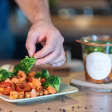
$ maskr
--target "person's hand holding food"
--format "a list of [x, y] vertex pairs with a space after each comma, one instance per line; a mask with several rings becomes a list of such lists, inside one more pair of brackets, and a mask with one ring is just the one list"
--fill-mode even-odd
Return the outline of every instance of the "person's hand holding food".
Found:
[[[65, 56], [63, 46], [63, 42], [64, 40], [62, 36], [58, 30], [50, 23], [48, 23], [41, 21], [42, 22], [38, 22], [33, 25], [28, 35], [28, 37], [26, 43], [26, 47], [31, 58], [33, 55], [37, 60], [38, 58], [36, 65], [45, 64], [50, 64], [54, 66], [59, 66], [63, 64], [64, 64], [65, 60]], [[37, 43], [41, 43], [43, 44], [43, 48], [40, 51], [36, 52], [36, 45]]]
[[[64, 40], [62, 36], [58, 30], [55, 27], [52, 23], [50, 17], [48, 5], [48, 0], [16, 0], [16, 1], [20, 7], [25, 13], [29, 20], [31, 21], [32, 25], [32, 26], [28, 34], [28, 35], [26, 43], [26, 47], [31, 58], [33, 56], [38, 60], [36, 64], [38, 65], [43, 64], [50, 64], [54, 66], [59, 66], [63, 64], [64, 64], [65, 60], [65, 56], [63, 46], [63, 42]], [[37, 43], [43, 43], [43, 48], [38, 52], [36, 52], [36, 47], [35, 47]]]

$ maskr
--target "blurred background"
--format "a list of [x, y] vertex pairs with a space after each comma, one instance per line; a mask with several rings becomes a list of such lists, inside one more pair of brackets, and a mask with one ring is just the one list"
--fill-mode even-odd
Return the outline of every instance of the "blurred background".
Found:
[[[80, 39], [81, 37], [90, 35], [95, 34], [97, 34], [102, 35], [100, 34], [112, 35], [112, 0], [49, 0], [51, 15], [53, 22], [56, 26], [61, 32], [65, 39], [64, 46], [66, 52], [69, 60], [73, 59], [77, 59], [82, 60], [81, 50], [81, 46], [75, 42], [76, 39]], [[24, 15], [23, 13], [17, 6], [13, 0], [9, 0], [10, 3], [8, 4], [10, 7], [10, 15], [8, 16], [9, 20], [9, 26], [11, 30], [10, 32], [9, 30], [2, 34], [1, 32], [1, 36], [10, 37], [12, 37], [4, 40], [10, 41], [11, 38], [13, 40], [12, 43], [13, 44], [10, 49], [13, 51], [6, 54], [9, 55], [10, 53], [10, 56], [5, 56], [1, 57], [0, 58], [7, 59], [20, 59], [24, 57], [26, 55], [28, 55], [26, 50], [25, 47], [25, 43], [28, 31], [31, 25], [30, 23]], [[6, 42], [6, 49], [8, 49], [10, 45], [9, 46]], [[5, 12], [1, 12], [2, 14]], [[3, 46], [1, 43], [1, 47]]]

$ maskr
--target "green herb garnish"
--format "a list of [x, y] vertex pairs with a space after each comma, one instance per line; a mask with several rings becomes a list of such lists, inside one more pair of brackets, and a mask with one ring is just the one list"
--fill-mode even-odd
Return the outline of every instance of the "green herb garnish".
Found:
[[25, 72], [27, 74], [28, 74], [35, 63], [36, 61], [36, 59], [32, 57], [33, 58], [29, 58], [27, 55], [23, 60], [21, 60], [19, 64], [17, 64], [14, 68], [14, 74], [17, 74], [18, 71], [21, 70]]

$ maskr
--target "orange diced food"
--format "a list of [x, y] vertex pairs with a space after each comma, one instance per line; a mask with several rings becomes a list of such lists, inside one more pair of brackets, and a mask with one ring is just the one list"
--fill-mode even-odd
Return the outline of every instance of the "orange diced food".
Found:
[[26, 75], [23, 71], [19, 71], [17, 75], [19, 80], [19, 83], [21, 83], [26, 80]]
[[24, 91], [28, 92], [31, 91], [32, 88], [30, 84], [28, 83], [27, 83], [24, 88]]
[[18, 79], [14, 77], [14, 78], [11, 79], [12, 82], [16, 84], [20, 81]]
[[5, 88], [0, 88], [0, 93], [3, 93], [4, 89]]
[[41, 83], [40, 79], [34, 79], [33, 77], [32, 85], [34, 89], [37, 88], [37, 89], [41, 88]]
[[47, 89], [49, 94], [55, 94], [56, 92], [55, 88], [51, 86], [50, 85]]
[[27, 75], [30, 77], [34, 77], [36, 73], [37, 72], [31, 72]]
[[17, 99], [18, 97], [18, 92], [14, 91], [11, 91], [10, 94], [10, 99]]
[[31, 92], [25, 92], [25, 98], [31, 98]]
[[49, 94], [48, 90], [44, 90], [44, 95], [48, 95]]
[[18, 92], [18, 98], [20, 99], [24, 98], [24, 92]]
[[42, 96], [44, 95], [44, 92], [42, 91], [40, 91], [39, 95]]
[[4, 88], [3, 94], [5, 95], [9, 95], [11, 91], [12, 91], [14, 90], [10, 87], [6, 88]]

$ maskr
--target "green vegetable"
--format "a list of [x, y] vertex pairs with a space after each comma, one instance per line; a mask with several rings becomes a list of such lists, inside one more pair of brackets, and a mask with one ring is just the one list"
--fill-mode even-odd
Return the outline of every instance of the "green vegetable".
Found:
[[58, 93], [60, 89], [60, 78], [57, 76], [53, 76], [55, 75], [51, 76], [50, 76], [44, 84], [43, 82], [43, 87], [48, 88], [46, 87], [51, 86], [55, 88]]
[[5, 80], [14, 76], [14, 74], [10, 72], [6, 71], [8, 70], [2, 69], [0, 71], [0, 82]]
[[42, 70], [42, 72], [37, 72], [37, 75], [36, 73], [35, 78], [39, 78], [39, 77], [47, 79], [45, 80], [47, 81], [43, 83], [43, 87], [46, 88], [49, 86], [51, 86], [55, 88], [57, 92], [59, 91], [60, 87], [60, 78], [57, 76], [52, 75], [54, 76], [50, 76], [49, 72], [47, 71], [49, 70], [44, 70], [46, 69]]
[[41, 75], [41, 72], [37, 72], [35, 76], [33, 77], [37, 78], [41, 77], [42, 73]]
[[50, 84], [48, 81], [47, 79], [47, 81], [42, 84], [42, 85], [44, 88], [48, 88], [48, 87]]
[[35, 78], [39, 78], [39, 77], [43, 78], [48, 79], [50, 75], [49, 74], [48, 70], [44, 70], [46, 69], [42, 70], [42, 72], [37, 72], [37, 75], [36, 73]]
[[36, 61], [36, 59], [32, 57], [33, 58], [29, 58], [27, 55], [23, 60], [21, 60], [19, 64], [17, 64], [14, 68], [14, 74], [17, 74], [18, 71], [21, 70], [25, 72], [27, 74], [28, 74], [35, 63]]
[[105, 52], [105, 49], [102, 47], [98, 47], [90, 46], [86, 46], [85, 48], [85, 52], [88, 54], [94, 52]]
[[44, 70], [46, 69], [42, 70], [42, 78], [48, 79], [49, 78], [49, 74], [48, 70]]
[[[101, 52], [105, 53], [110, 54], [112, 53], [112, 46], [108, 46], [104, 47], [100, 46], [90, 46], [86, 45], [84, 49], [84, 52], [88, 54], [94, 52]], [[109, 42], [106, 40], [101, 40], [93, 41], [91, 40], [87, 42], [92, 43], [105, 44], [109, 44], [107, 45], [111, 44], [112, 44], [112, 43], [111, 39]], [[87, 41], [86, 39], [85, 41]]]

